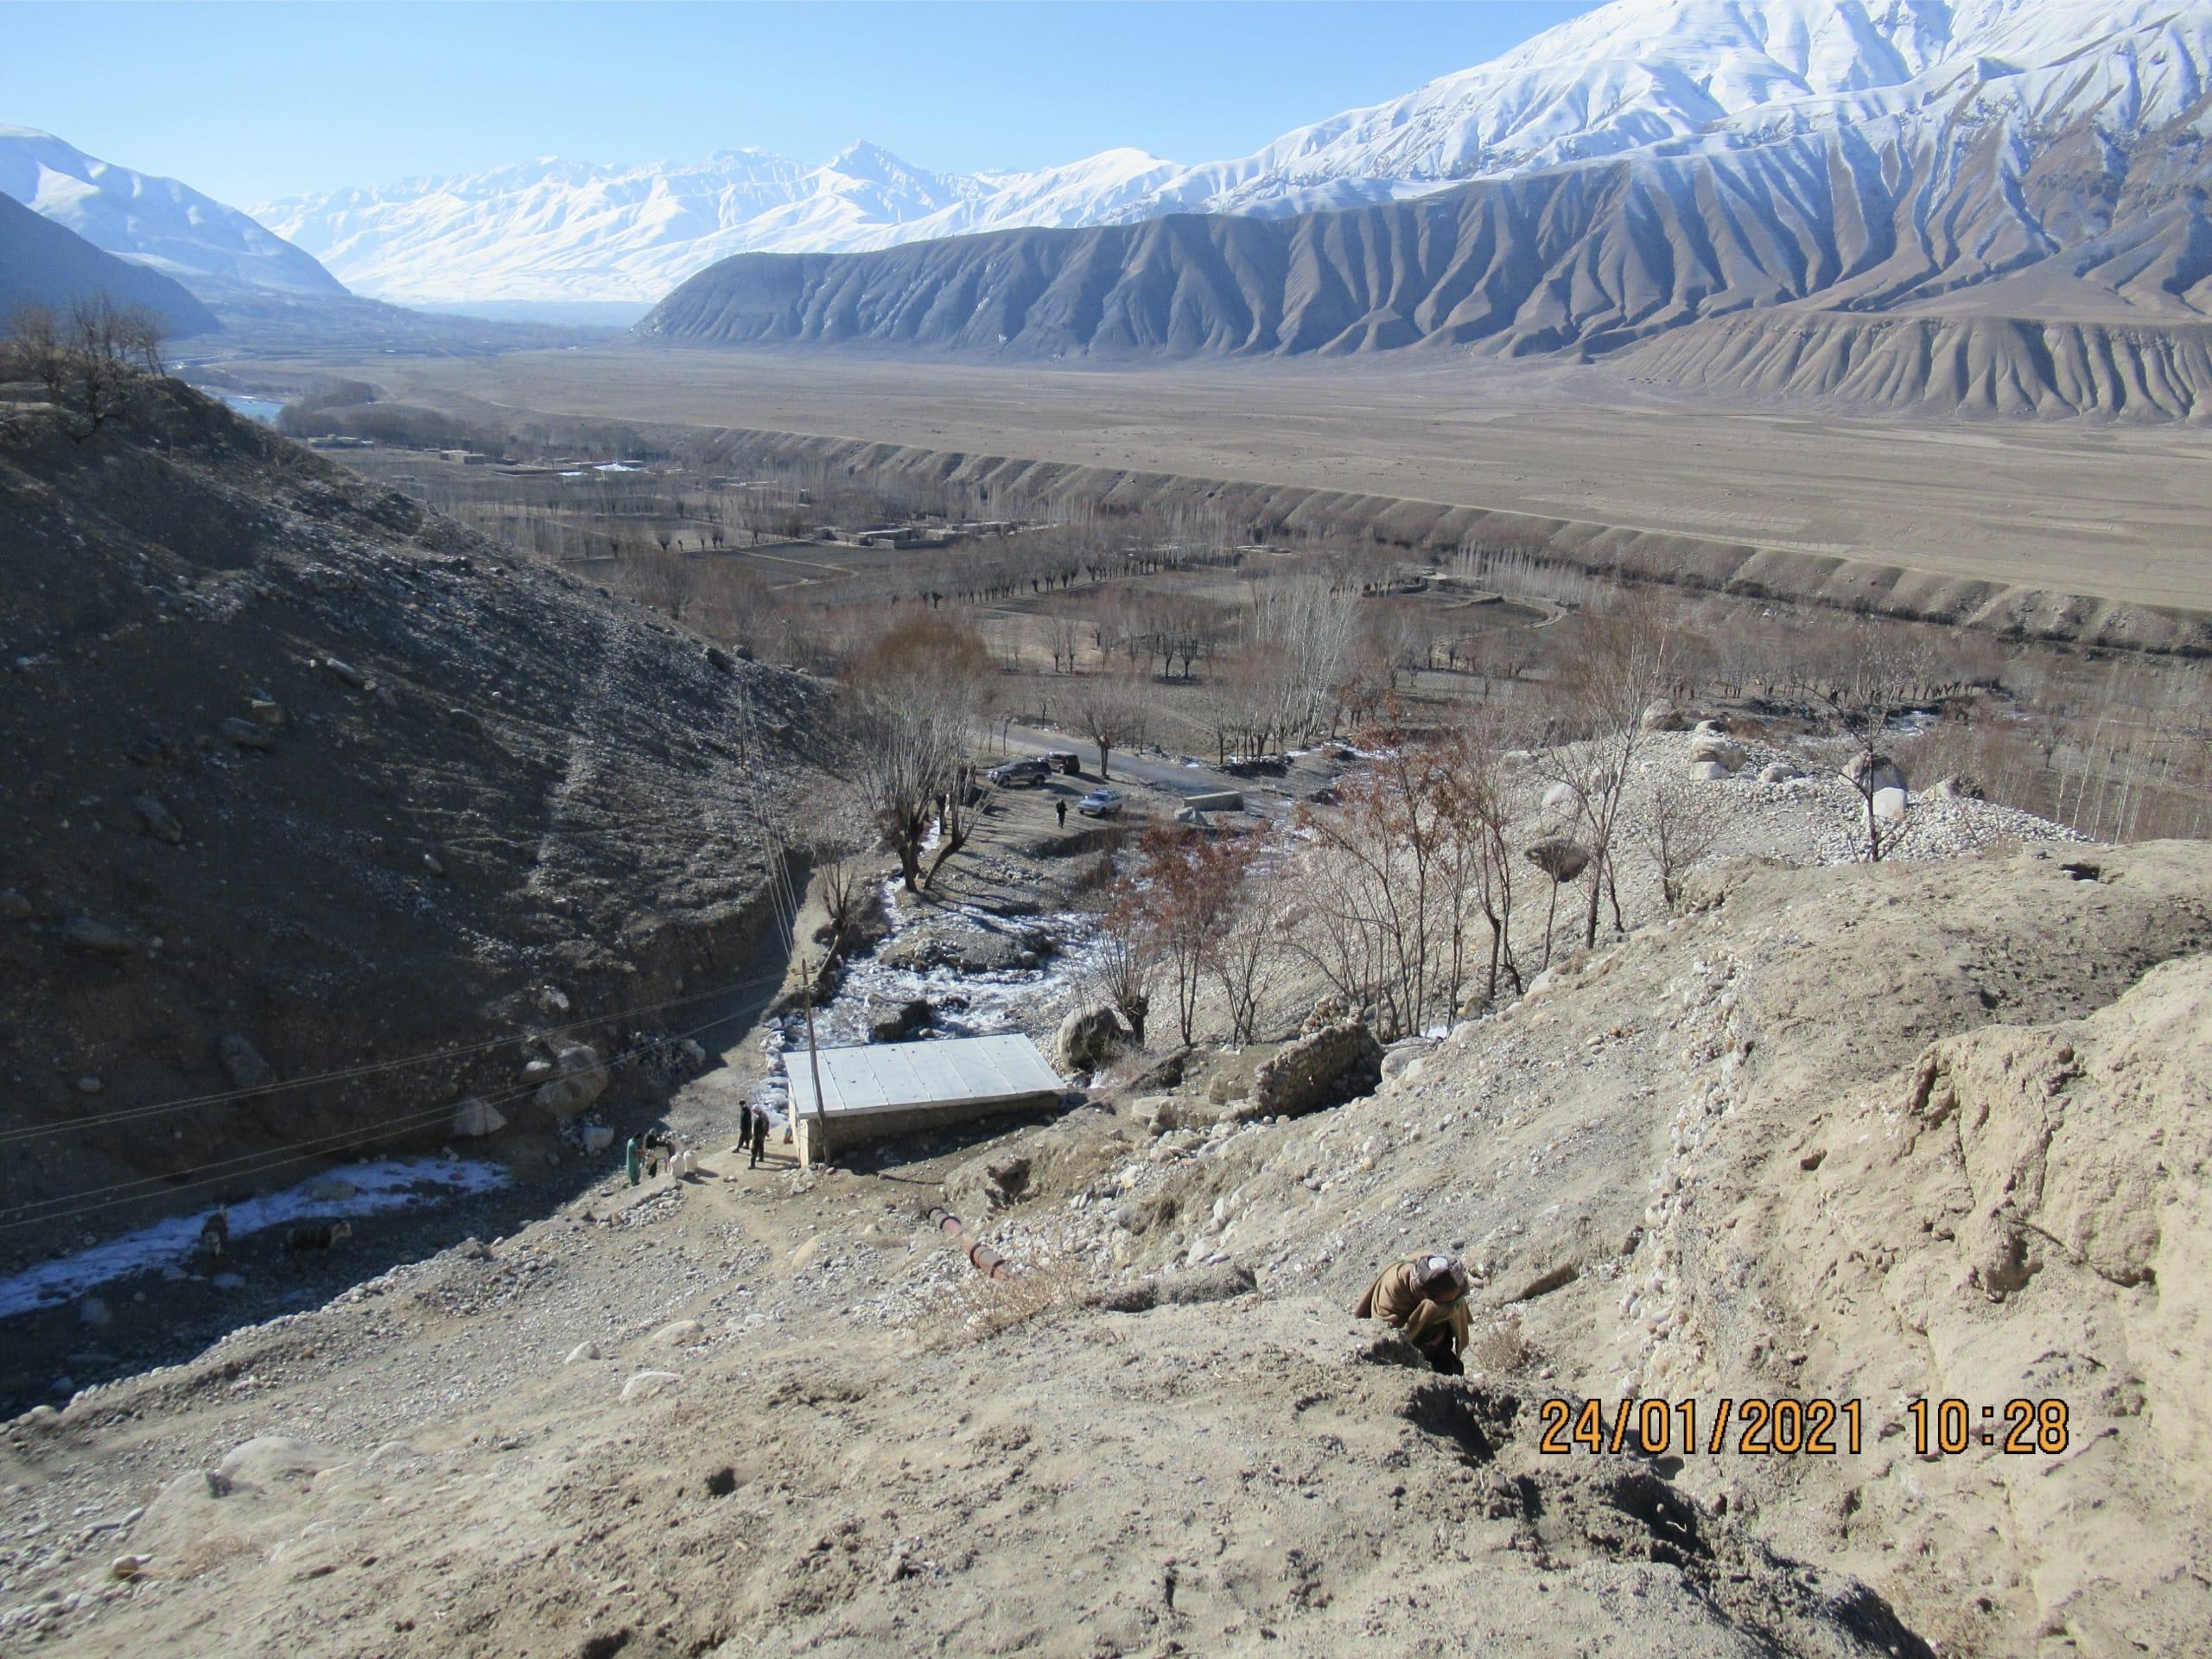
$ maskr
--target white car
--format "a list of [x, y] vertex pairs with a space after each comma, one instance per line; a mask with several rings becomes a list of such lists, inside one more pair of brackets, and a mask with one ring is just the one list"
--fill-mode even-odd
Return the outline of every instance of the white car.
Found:
[[1077, 804], [1077, 811], [1084, 816], [1103, 818], [1117, 816], [1123, 807], [1124, 798], [1121, 792], [1110, 788], [1101, 788], [1087, 793]]

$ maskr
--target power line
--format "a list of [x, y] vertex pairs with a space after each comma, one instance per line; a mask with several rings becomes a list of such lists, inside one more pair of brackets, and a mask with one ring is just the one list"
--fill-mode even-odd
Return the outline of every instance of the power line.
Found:
[[[496, 1039], [244, 1089], [175, 1099], [54, 1124], [25, 1127], [0, 1132], [0, 1147], [41, 1137], [137, 1121], [176, 1110], [280, 1094], [321, 1084], [346, 1081], [430, 1062], [479, 1053], [518, 1039], [518, 1033]], [[656, 1002], [581, 1018], [563, 1025], [539, 1029], [536, 1034], [549, 1038], [597, 1025], [636, 1017], [731, 993], [738, 987], [723, 986]]]
[[[347, 1130], [281, 1147], [207, 1162], [166, 1175], [143, 1177], [28, 1205], [0, 1214], [0, 1231], [31, 1225], [60, 1224], [107, 1208], [149, 1200], [188, 1186], [207, 1186], [216, 1182], [247, 1179], [295, 1163], [308, 1161], [346, 1146], [365, 1144], [408, 1134], [453, 1114], [454, 1102], [381, 1120], [367, 1128]], [[493, 1106], [534, 1090], [540, 1085], [529, 1083], [479, 1098]], [[741, 1015], [731, 1012], [674, 1034], [672, 1041], [691, 1037]], [[730, 993], [781, 982], [779, 975], [725, 988]], [[45, 1207], [56, 1205], [76, 1206], [61, 1210]], [[86, 1198], [100, 1198], [99, 1203], [81, 1204]]]

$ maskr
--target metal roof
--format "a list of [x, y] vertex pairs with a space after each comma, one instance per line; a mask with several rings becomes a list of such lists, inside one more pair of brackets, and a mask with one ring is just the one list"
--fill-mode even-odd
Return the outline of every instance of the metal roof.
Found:
[[[823, 1093], [830, 1116], [1017, 1099], [1059, 1091], [1064, 1085], [1031, 1039], [1018, 1033], [989, 1037], [865, 1046], [819, 1052]], [[817, 1107], [809, 1051], [791, 1050], [785, 1056], [791, 1107], [801, 1118], [816, 1115]]]

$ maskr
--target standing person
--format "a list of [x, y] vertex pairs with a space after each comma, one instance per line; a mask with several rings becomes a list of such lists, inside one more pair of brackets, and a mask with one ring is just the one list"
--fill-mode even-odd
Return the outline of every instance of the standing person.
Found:
[[750, 1108], [750, 1168], [759, 1167], [765, 1155], [769, 1126], [769, 1114], [765, 1105], [756, 1103]]
[[1064, 797], [1056, 801], [1055, 807], [1058, 827], [1065, 830], [1067, 805]]
[[1399, 1262], [1384, 1269], [1352, 1311], [1356, 1317], [1382, 1319], [1402, 1331], [1437, 1371], [1451, 1375], [1465, 1374], [1461, 1355], [1471, 1336], [1471, 1317], [1465, 1300], [1471, 1281], [1465, 1267], [1451, 1255], [1433, 1254]]
[[634, 1186], [640, 1182], [642, 1169], [640, 1147], [638, 1138], [632, 1135], [625, 1145], [624, 1167], [630, 1185]]

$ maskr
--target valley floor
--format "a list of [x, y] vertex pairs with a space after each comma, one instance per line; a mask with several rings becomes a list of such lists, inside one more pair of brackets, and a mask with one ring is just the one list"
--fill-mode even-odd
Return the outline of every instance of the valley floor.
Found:
[[1236, 363], [1130, 369], [905, 360], [857, 353], [608, 347], [473, 359], [317, 359], [254, 366], [281, 383], [340, 374], [371, 379], [405, 399], [499, 418], [537, 411], [608, 419], [854, 437], [953, 454], [1007, 455], [1414, 499], [1823, 556], [2141, 604], [2203, 608], [2212, 601], [2212, 563], [2197, 531], [2212, 510], [2212, 432], [2172, 426], [2105, 426], [2084, 421], [1874, 419], [1669, 395], [1601, 368], [1529, 367], [1459, 357], [1331, 364]]

